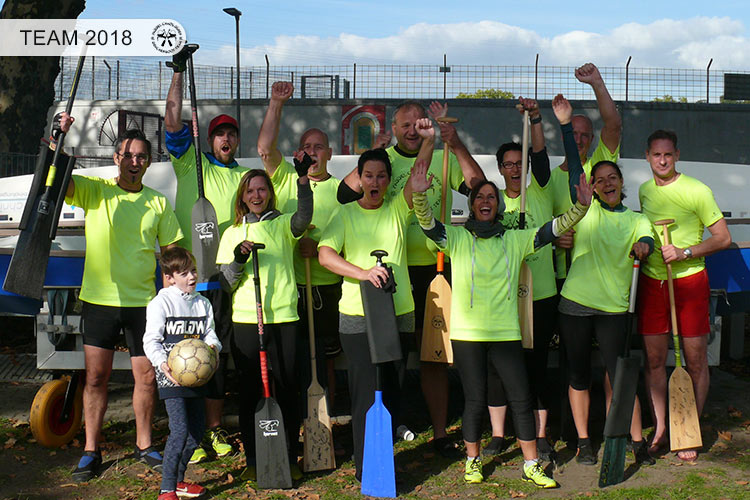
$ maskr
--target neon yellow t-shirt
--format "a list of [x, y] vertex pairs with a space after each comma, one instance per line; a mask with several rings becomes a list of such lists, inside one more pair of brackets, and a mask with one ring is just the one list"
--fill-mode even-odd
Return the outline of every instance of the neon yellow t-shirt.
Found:
[[[265, 244], [265, 248], [258, 251], [261, 293], [264, 324], [283, 323], [298, 320], [297, 307], [297, 290], [293, 272], [293, 263], [292, 254], [296, 239], [291, 231], [291, 214], [283, 214], [274, 219], [228, 227], [222, 236], [217, 255], [217, 264], [230, 264], [234, 259], [234, 248], [244, 240]], [[233, 295], [233, 310], [232, 321], [240, 323], [257, 324], [256, 299], [253, 278], [253, 261], [251, 255], [244, 267], [244, 273]]]
[[[553, 216], [556, 217], [564, 213], [573, 206], [570, 197], [570, 192], [568, 171], [560, 169], [559, 166], [551, 171], [551, 177], [548, 184], [551, 189], [551, 194], [553, 198]], [[588, 179], [590, 175], [592, 167], [601, 161], [606, 161], [618, 162], [620, 146], [619, 144], [614, 152], [610, 152], [601, 137], [593, 154], [586, 161], [583, 165], [583, 169]], [[566, 275], [565, 249], [559, 249], [555, 248], [554, 254], [557, 279], [564, 279]]]
[[136, 193], [125, 191], [117, 185], [115, 180], [75, 175], [73, 179], [75, 186], [74, 196], [65, 199], [69, 205], [83, 208], [85, 215], [86, 253], [80, 299], [93, 304], [120, 307], [145, 307], [155, 295], [154, 279], [156, 266], [155, 249], [157, 239], [160, 246], [166, 246], [179, 240], [182, 236], [178, 222], [168, 201], [164, 195], [146, 186]]
[[[633, 260], [629, 255], [634, 243], [644, 236], [653, 236], [651, 225], [645, 215], [626, 209], [620, 213], [608, 210], [598, 201], [594, 200], [585, 216], [576, 226], [575, 240], [572, 255], [572, 264], [561, 293], [566, 298], [587, 307], [613, 313], [624, 312], [628, 309]], [[648, 260], [658, 258], [652, 254]]]
[[[407, 235], [408, 266], [431, 265], [437, 262], [435, 246], [423, 233], [414, 214], [409, 217], [409, 223]], [[393, 197], [400, 196], [408, 179], [416, 157], [406, 157], [397, 152], [394, 145], [386, 149], [392, 165], [392, 175], [390, 184], [388, 188], [387, 197]], [[432, 186], [426, 192], [430, 206], [437, 219], [440, 215], [442, 180], [443, 150], [436, 150], [433, 155], [428, 171], [427, 176], [434, 175]], [[457, 190], [464, 180], [463, 175], [455, 155], [450, 154], [449, 158], [448, 181], [448, 188], [446, 196], [446, 220], [450, 223], [452, 200], [452, 190]]]
[[[557, 292], [552, 258], [553, 252], [551, 245], [546, 245], [526, 258], [526, 262], [532, 272], [533, 284], [533, 300], [540, 300], [554, 296]], [[544, 188], [539, 185], [536, 179], [532, 174], [531, 182], [526, 191], [526, 228], [539, 228], [552, 219], [552, 204], [551, 191], [548, 183]], [[502, 224], [509, 229], [518, 229], [519, 225], [520, 203], [521, 197], [509, 198], [505, 191], [502, 191], [505, 207]]]
[[452, 291], [450, 336], [451, 340], [474, 341], [513, 341], [521, 339], [518, 317], [517, 292], [521, 262], [534, 251], [533, 242], [538, 228], [506, 231], [502, 237], [476, 238], [462, 226], [445, 226], [447, 239], [445, 252], [452, 258]]
[[[673, 219], [677, 221], [669, 226], [670, 242], [681, 249], [702, 243], [704, 228], [715, 223], [723, 217], [710, 188], [698, 180], [681, 173], [676, 180], [665, 186], [657, 186], [653, 178], [645, 182], [639, 187], [639, 195], [642, 211], [652, 223], [664, 219]], [[667, 280], [666, 268], [660, 250], [662, 244], [663, 230], [659, 225], [654, 231], [658, 236], [655, 240], [654, 256], [647, 261], [643, 271], [647, 276], [660, 280]], [[671, 266], [674, 279], [685, 277], [701, 271], [705, 268], [705, 258], [698, 258], [672, 262]]]
[[[335, 210], [339, 205], [336, 196], [340, 180], [331, 176], [323, 181], [316, 181], [310, 180], [310, 186], [313, 192], [314, 200], [314, 206], [312, 223], [316, 227], [307, 235], [314, 240], [319, 241], [324, 228], [329, 224]], [[292, 164], [283, 159], [271, 178], [276, 197], [277, 209], [284, 213], [294, 213], [297, 209], [297, 182], [298, 176]], [[341, 282], [341, 277], [329, 271], [320, 265], [317, 258], [310, 258], [311, 284], [316, 285], [329, 285]], [[296, 280], [297, 284], [306, 284], [304, 259], [300, 256], [299, 249], [295, 246], [294, 253], [294, 263]]]
[[[349, 262], [366, 270], [376, 264], [376, 259], [369, 254], [376, 249], [385, 250], [389, 255], [382, 260], [392, 268], [397, 286], [394, 301], [396, 316], [415, 311], [407, 265], [406, 246], [406, 235], [407, 221], [413, 213], [402, 195], [387, 198], [382, 206], [373, 210], [363, 209], [357, 201], [339, 206], [330, 223], [323, 232], [319, 245], [329, 247], [338, 252], [343, 252], [343, 257]], [[342, 297], [339, 304], [339, 311], [344, 314], [354, 316], [364, 316], [359, 281], [344, 276], [342, 287]]]
[[[234, 204], [238, 187], [242, 177], [249, 168], [239, 166], [229, 167], [220, 167], [210, 162], [206, 156], [202, 153], [202, 163], [205, 195], [215, 209], [220, 235], [234, 222]], [[184, 236], [178, 245], [192, 251], [191, 215], [193, 206], [198, 198], [198, 193], [194, 146], [191, 144], [187, 151], [180, 158], [170, 155], [171, 162], [177, 179], [177, 189], [175, 203], [175, 212]]]

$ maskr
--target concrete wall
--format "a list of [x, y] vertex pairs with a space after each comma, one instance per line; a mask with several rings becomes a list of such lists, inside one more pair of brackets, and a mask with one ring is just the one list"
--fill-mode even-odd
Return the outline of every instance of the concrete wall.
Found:
[[[643, 158], [646, 137], [658, 127], [677, 131], [682, 160], [750, 164], [750, 153], [746, 145], [750, 124], [750, 106], [738, 104], [695, 104], [638, 102], [618, 104], [623, 120], [622, 158]], [[501, 143], [519, 138], [522, 128], [514, 101], [462, 100], [449, 100], [449, 114], [460, 119], [458, 127], [463, 140], [474, 154], [493, 154]], [[290, 154], [296, 147], [299, 136], [306, 128], [317, 127], [328, 133], [335, 155], [342, 152], [342, 105], [385, 105], [385, 125], [389, 126], [397, 100], [349, 100], [295, 99], [286, 103], [278, 146], [284, 154]], [[107, 115], [118, 109], [163, 114], [165, 103], [160, 100], [135, 100], [131, 101], [76, 101], [73, 114], [79, 121], [65, 143], [77, 154], [93, 154], [98, 150], [103, 155], [111, 154], [111, 148], [98, 146], [99, 132]], [[267, 99], [243, 100], [242, 119], [243, 157], [257, 156], [255, 143], [267, 104]], [[208, 120], [219, 113], [235, 114], [235, 106], [233, 100], [207, 100], [199, 102], [199, 116], [201, 124], [201, 136], [205, 139]], [[561, 155], [563, 150], [557, 124], [548, 101], [541, 101], [545, 134], [550, 155]], [[572, 101], [575, 111], [589, 116], [594, 122], [597, 135], [602, 125], [595, 101]], [[65, 107], [63, 102], [50, 108], [50, 117]], [[182, 118], [189, 119], [189, 102], [185, 101]]]

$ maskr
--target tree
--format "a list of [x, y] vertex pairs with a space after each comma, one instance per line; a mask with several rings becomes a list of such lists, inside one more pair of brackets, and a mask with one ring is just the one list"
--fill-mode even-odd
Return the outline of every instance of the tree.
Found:
[[498, 89], [491, 88], [489, 89], [479, 89], [475, 92], [471, 94], [460, 92], [462, 93], [457, 94], [456, 98], [463, 99], [515, 99], [514, 94], [510, 92]]
[[654, 98], [654, 102], [675, 102], [686, 103], [688, 102], [686, 97], [682, 97], [676, 98], [670, 95], [666, 94], [663, 96]]
[[[54, 101], [54, 82], [60, 70], [58, 57], [0, 57], [0, 152], [37, 153], [40, 139], [44, 136], [48, 110]], [[0, 15], [0, 19], [75, 19], [85, 9], [85, 0], [5, 0]]]

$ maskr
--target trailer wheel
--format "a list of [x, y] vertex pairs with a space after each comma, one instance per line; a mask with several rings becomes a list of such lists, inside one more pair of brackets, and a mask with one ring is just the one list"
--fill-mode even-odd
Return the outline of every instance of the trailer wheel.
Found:
[[45, 447], [54, 448], [59, 447], [71, 441], [81, 427], [82, 413], [82, 389], [80, 384], [76, 391], [72, 409], [69, 418], [65, 420], [61, 420], [67, 387], [70, 380], [70, 376], [63, 376], [62, 378], [50, 381], [43, 385], [37, 393], [33, 401], [30, 414], [30, 425], [32, 433], [37, 442]]

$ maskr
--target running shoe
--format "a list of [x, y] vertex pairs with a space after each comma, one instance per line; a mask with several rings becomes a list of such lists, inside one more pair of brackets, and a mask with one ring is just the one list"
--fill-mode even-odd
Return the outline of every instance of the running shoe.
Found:
[[522, 480], [528, 482], [532, 483], [538, 487], [546, 489], [553, 488], [557, 488], [559, 485], [555, 480], [547, 476], [538, 462], [533, 463], [535, 464], [529, 466], [525, 465], [523, 466]]
[[98, 475], [102, 462], [101, 452], [98, 450], [96, 451], [85, 451], [72, 475], [73, 480], [76, 482], [86, 482]]
[[206, 490], [203, 486], [197, 484], [184, 482], [178, 482], [176, 488], [176, 493], [178, 497], [183, 498], [197, 498], [205, 494]]
[[207, 459], [208, 459], [208, 455], [204, 448], [201, 446], [196, 448], [189, 461], [189, 464], [197, 464], [202, 462]]
[[467, 459], [465, 466], [465, 471], [464, 478], [465, 482], [473, 484], [481, 483], [483, 480], [482, 467], [482, 463], [480, 457], [476, 457], [472, 459]]
[[505, 451], [509, 447], [509, 442], [503, 437], [493, 436], [490, 442], [482, 451], [482, 455], [486, 457], [490, 457], [494, 456], [499, 455]]
[[151, 446], [145, 449], [141, 449], [136, 445], [132, 457], [143, 463], [144, 463], [156, 471], [161, 471], [163, 459], [161, 454], [157, 451], [155, 447]]
[[232, 446], [227, 441], [227, 432], [219, 426], [208, 430], [204, 436], [204, 443], [208, 444], [214, 451], [217, 457], [222, 457], [227, 455], [232, 452]]
[[169, 491], [171, 492], [160, 493], [157, 499], [158, 500], [179, 500], [179, 498], [176, 492], [174, 491]]
[[593, 451], [592, 445], [588, 439], [584, 441], [579, 439], [578, 448], [576, 458], [577, 463], [584, 465], [595, 465], [597, 462], [597, 458]]

